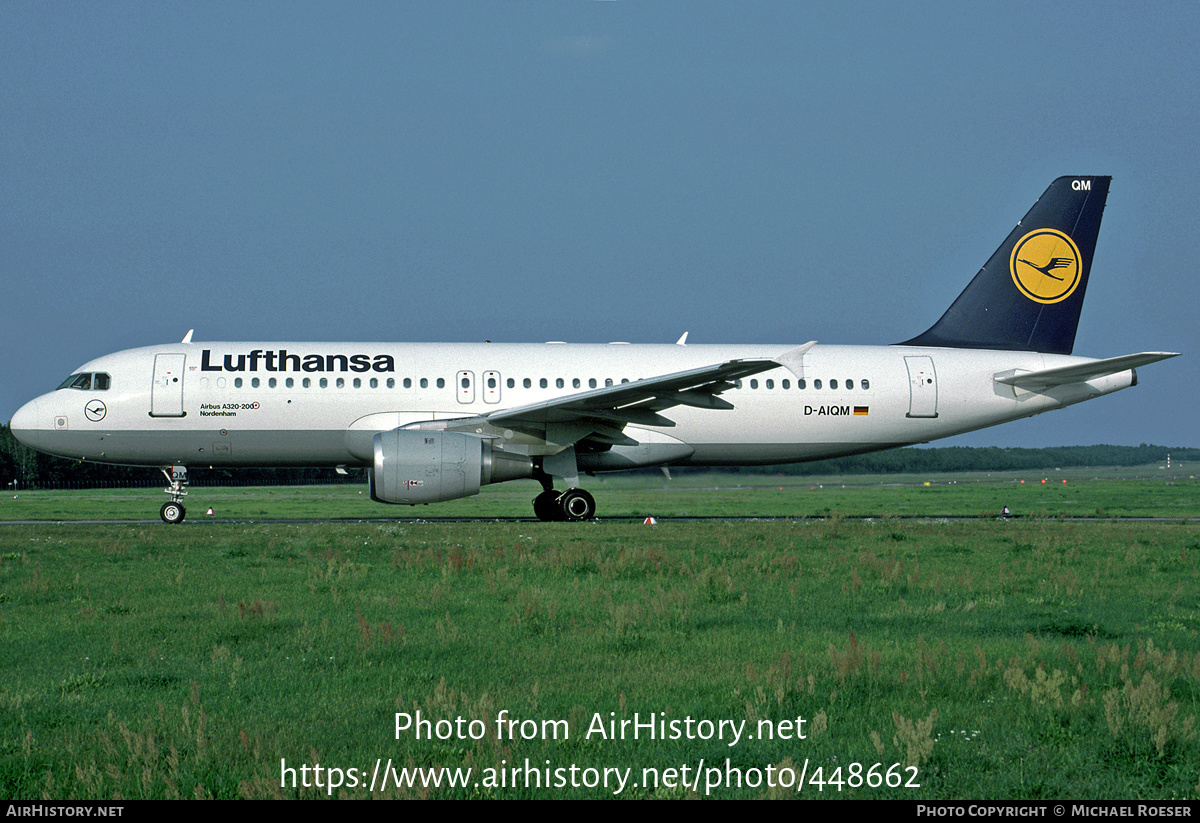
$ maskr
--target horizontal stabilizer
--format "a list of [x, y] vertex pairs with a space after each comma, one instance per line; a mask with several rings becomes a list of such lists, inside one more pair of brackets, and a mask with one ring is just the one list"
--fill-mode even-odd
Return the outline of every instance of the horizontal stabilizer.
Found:
[[1142, 352], [1073, 365], [995, 377], [996, 382], [1034, 391], [1053, 386], [1083, 382], [1096, 378], [1114, 374], [1151, 363], [1177, 356], [1179, 353], [1155, 352]]

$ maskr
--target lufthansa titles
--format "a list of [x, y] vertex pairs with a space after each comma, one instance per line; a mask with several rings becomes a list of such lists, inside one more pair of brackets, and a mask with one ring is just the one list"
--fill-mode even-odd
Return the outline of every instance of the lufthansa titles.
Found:
[[271, 350], [254, 349], [247, 353], [215, 355], [209, 349], [203, 349], [201, 357], [201, 371], [210, 372], [319, 372], [395, 372], [395, 360], [391, 355], [381, 354], [371, 355], [363, 353], [351, 354], [303, 354], [291, 353], [287, 349]]

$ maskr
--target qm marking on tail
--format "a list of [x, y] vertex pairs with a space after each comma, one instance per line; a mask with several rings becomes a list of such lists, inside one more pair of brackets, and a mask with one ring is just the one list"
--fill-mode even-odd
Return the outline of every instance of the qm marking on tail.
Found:
[[939, 321], [921, 335], [893, 346], [748, 345], [663, 345], [303, 343], [295, 342], [194, 343], [189, 332], [182, 343], [123, 351], [87, 362], [52, 392], [30, 401], [13, 416], [12, 431], [23, 443], [50, 454], [98, 462], [162, 467], [171, 484], [160, 516], [169, 523], [183, 520], [188, 466], [365, 466], [374, 501], [415, 505], [476, 495], [483, 485], [528, 477], [542, 482], [533, 509], [542, 520], [586, 520], [595, 516], [595, 500], [579, 484], [579, 474], [659, 466], [763, 465], [814, 460], [929, 441], [1064, 407], [1137, 384], [1134, 368], [1176, 355], [1153, 351], [1098, 360], [1071, 356], [1110, 177], [1062, 177], [1052, 183]]

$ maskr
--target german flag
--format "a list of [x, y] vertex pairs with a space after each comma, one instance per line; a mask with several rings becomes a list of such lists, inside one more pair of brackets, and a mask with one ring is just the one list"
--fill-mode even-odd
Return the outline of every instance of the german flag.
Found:
[[869, 413], [869, 406], [855, 406], [852, 413], [856, 416], [867, 416]]

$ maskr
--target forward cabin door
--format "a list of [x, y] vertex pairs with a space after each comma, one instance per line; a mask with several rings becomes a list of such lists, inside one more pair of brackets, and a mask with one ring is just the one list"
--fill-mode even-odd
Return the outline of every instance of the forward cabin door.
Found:
[[155, 355], [150, 415], [154, 417], [185, 417], [183, 406], [183, 381], [186, 354], [159, 354]]
[[934, 418], [938, 417], [937, 406], [937, 383], [932, 358], [928, 356], [905, 356], [910, 385], [910, 408], [907, 416], [911, 418]]

